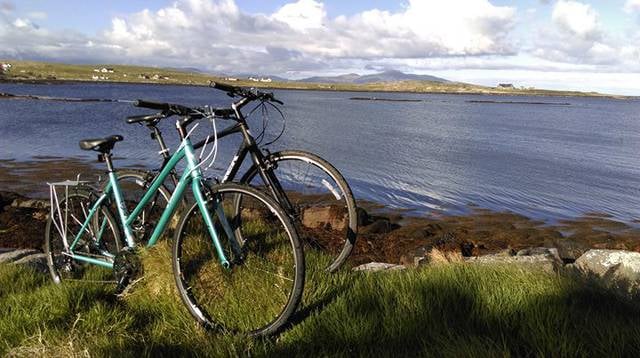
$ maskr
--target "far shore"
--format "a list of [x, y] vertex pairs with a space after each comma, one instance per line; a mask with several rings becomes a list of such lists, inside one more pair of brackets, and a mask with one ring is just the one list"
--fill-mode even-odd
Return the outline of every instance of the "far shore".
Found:
[[[503, 88], [483, 86], [459, 82], [403, 81], [360, 84], [344, 83], [318, 83], [273, 81], [269, 82], [251, 81], [247, 79], [237, 79], [233, 81], [203, 73], [189, 72], [177, 70], [150, 67], [115, 65], [76, 65], [23, 61], [12, 61], [13, 66], [10, 72], [0, 76], [0, 83], [58, 84], [73, 83], [132, 84], [159, 85], [207, 86], [212, 81], [229, 83], [236, 86], [288, 90], [356, 92], [404, 93], [419, 94], [444, 94], [467, 95], [560, 97], [581, 97], [619, 99], [630, 99], [635, 97], [588, 92], [536, 89], [538, 88]], [[108, 67], [114, 71], [97, 80], [91, 79], [95, 76], [94, 69]]]

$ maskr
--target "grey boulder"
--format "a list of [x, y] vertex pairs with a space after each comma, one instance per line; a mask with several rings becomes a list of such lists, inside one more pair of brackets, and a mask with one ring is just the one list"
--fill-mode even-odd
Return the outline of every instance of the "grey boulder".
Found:
[[640, 282], [640, 253], [622, 250], [591, 249], [586, 252], [576, 260], [574, 267], [585, 273], [592, 274], [604, 278], [608, 278], [620, 281], [624, 281], [633, 286], [637, 286]]

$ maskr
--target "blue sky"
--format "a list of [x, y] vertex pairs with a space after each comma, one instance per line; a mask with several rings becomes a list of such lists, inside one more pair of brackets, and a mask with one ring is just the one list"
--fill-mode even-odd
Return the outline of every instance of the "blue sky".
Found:
[[124, 63], [159, 66], [196, 67], [216, 73], [241, 73], [252, 72], [298, 78], [314, 75], [352, 72], [367, 73], [393, 68], [407, 72], [432, 74], [455, 80], [490, 85], [500, 82], [512, 82], [519, 86], [587, 90], [640, 95], [640, 0], [587, 1], [577, 0], [410, 0], [400, 1], [378, 0], [363, 1], [311, 0], [270, 1], [242, 0], [111, 1], [107, 2], [84, 1], [0, 0], [0, 59], [30, 59], [84, 63]]

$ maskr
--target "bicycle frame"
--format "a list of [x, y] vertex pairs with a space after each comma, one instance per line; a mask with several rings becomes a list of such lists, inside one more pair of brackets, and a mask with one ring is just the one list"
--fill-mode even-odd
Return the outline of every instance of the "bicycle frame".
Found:
[[[226, 268], [230, 267], [230, 263], [224, 253], [207, 206], [207, 200], [201, 189], [202, 174], [199, 168], [192, 144], [189, 138], [185, 138], [178, 149], [170, 158], [159, 174], [154, 179], [140, 201], [129, 215], [115, 174], [111, 169], [108, 174], [109, 182], [104, 191], [91, 208], [80, 230], [71, 244], [66, 247], [69, 256], [77, 260], [113, 269], [113, 263], [107, 260], [98, 259], [79, 254], [73, 252], [81, 237], [84, 232], [91, 234], [89, 228], [90, 222], [102, 203], [112, 194], [116, 204], [121, 225], [125, 235], [126, 247], [132, 248], [136, 245], [131, 226], [160, 187], [181, 160], [186, 159], [187, 167], [178, 182], [168, 203], [150, 237], [147, 247], [153, 246], [162, 234], [175, 210], [183, 196], [186, 189], [190, 184], [198, 207], [203, 217], [217, 253], [221, 264]], [[214, 210], [230, 240], [235, 243], [235, 237], [220, 205], [216, 201]], [[106, 218], [104, 218], [97, 236], [99, 242], [106, 226]]]
[[[256, 166], [263, 181], [270, 191], [272, 195], [288, 214], [291, 215], [293, 209], [279, 181], [270, 169], [265, 164], [265, 158], [250, 132], [244, 116], [238, 109], [237, 113], [238, 123], [221, 130], [216, 133], [217, 140], [236, 133], [241, 133], [243, 137], [243, 141], [230, 163], [221, 181], [223, 183], [229, 182], [234, 180], [248, 154], [250, 154], [252, 161]], [[170, 164], [169, 150], [165, 143], [160, 130], [154, 125], [148, 126], [153, 132], [152, 138], [158, 142], [161, 149], [160, 153], [163, 157], [163, 162], [160, 169], [161, 174]], [[177, 172], [175, 171], [169, 173], [173, 183], [177, 186]], [[203, 146], [204, 140], [192, 146], [196, 148]], [[154, 183], [156, 179], [159, 176], [154, 176]]]

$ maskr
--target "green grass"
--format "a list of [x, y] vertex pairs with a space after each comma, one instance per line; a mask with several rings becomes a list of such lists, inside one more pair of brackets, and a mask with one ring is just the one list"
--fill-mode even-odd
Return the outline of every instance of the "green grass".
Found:
[[345, 271], [329, 276], [317, 268], [326, 265], [326, 258], [316, 253], [309, 253], [305, 297], [292, 326], [280, 335], [269, 340], [251, 340], [244, 337], [204, 331], [195, 324], [180, 301], [175, 291], [167, 246], [163, 244], [144, 254], [145, 276], [126, 297], [116, 298], [109, 289], [95, 285], [75, 283], [56, 286], [48, 278], [27, 269], [0, 265], [0, 355], [31, 356], [120, 356], [159, 355], [233, 356], [242, 355], [352, 356], [356, 355], [379, 356], [631, 356], [640, 355], [640, 308], [637, 303], [612, 293], [593, 280], [504, 267], [492, 267], [455, 264], [398, 272], [367, 274]]

